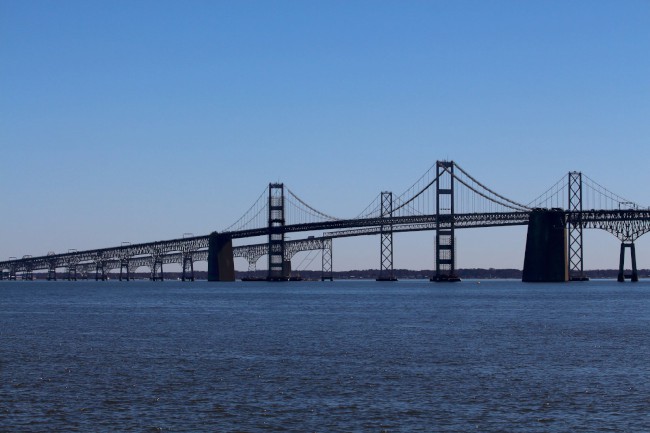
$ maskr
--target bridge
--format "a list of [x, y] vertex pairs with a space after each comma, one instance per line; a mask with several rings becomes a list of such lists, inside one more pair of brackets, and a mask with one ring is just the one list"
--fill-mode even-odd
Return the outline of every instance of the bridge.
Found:
[[[393, 233], [423, 231], [435, 231], [435, 272], [430, 281], [441, 282], [457, 282], [455, 229], [523, 225], [528, 226], [523, 281], [573, 281], [586, 279], [583, 267], [583, 229], [607, 230], [621, 241], [618, 281], [638, 281], [634, 241], [650, 230], [650, 208], [644, 208], [610, 191], [580, 172], [571, 172], [538, 197], [527, 204], [516, 202], [494, 191], [473, 177], [454, 161], [438, 161], [403, 193], [382, 192], [355, 218], [340, 218], [329, 215], [308, 204], [282, 183], [271, 183], [242, 217], [224, 230], [201, 236], [189, 236], [168, 240], [81, 251], [51, 252], [43, 256], [25, 256], [0, 262], [0, 279], [34, 279], [34, 271], [46, 271], [48, 280], [57, 280], [57, 271], [70, 281], [94, 273], [96, 280], [106, 280], [110, 271], [119, 269], [119, 279], [129, 280], [139, 267], [149, 267], [151, 280], [163, 280], [163, 265], [175, 263], [182, 265], [182, 280], [194, 280], [194, 262], [208, 261], [208, 279], [212, 281], [234, 281], [234, 257], [246, 258], [252, 273], [261, 257], [267, 256], [267, 281], [289, 280], [292, 256], [301, 251], [321, 251], [323, 280], [332, 279], [333, 241], [337, 238], [374, 235], [380, 235], [380, 272], [378, 280], [395, 281], [393, 270]], [[286, 240], [287, 233], [305, 233], [323, 232], [319, 235], [297, 240]], [[233, 246], [233, 240], [244, 240], [266, 236], [266, 242]], [[632, 272], [625, 275], [624, 264], [626, 249], [630, 250]]]

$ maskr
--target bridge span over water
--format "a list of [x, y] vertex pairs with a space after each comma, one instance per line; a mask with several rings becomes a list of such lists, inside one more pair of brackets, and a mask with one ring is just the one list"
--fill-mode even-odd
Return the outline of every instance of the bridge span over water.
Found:
[[[57, 279], [57, 270], [64, 272], [64, 278], [72, 279], [94, 273], [95, 279], [104, 280], [110, 271], [119, 269], [119, 278], [128, 280], [139, 267], [149, 267], [151, 280], [162, 280], [164, 264], [179, 263], [182, 267], [182, 280], [194, 280], [194, 262], [207, 260], [209, 281], [234, 281], [234, 257], [246, 258], [252, 272], [261, 256], [267, 256], [267, 280], [289, 280], [292, 257], [299, 251], [318, 250], [322, 251], [322, 279], [332, 279], [332, 240], [343, 237], [380, 235], [380, 280], [393, 280], [393, 233], [432, 230], [435, 234], [435, 271], [430, 280], [440, 282], [457, 281], [455, 229], [523, 225], [528, 225], [523, 281], [564, 281], [585, 279], [583, 264], [583, 230], [593, 228], [609, 231], [621, 241], [618, 279], [637, 281], [635, 240], [650, 230], [650, 211], [608, 190], [581, 173], [571, 172], [530, 203], [522, 204], [500, 195], [477, 180], [453, 161], [438, 161], [408, 189], [397, 197], [391, 192], [381, 192], [356, 218], [337, 218], [313, 208], [282, 183], [271, 183], [243, 216], [227, 229], [207, 235], [136, 244], [123, 244], [115, 247], [14, 258], [0, 262], [0, 279], [32, 279], [35, 271], [45, 271], [49, 280]], [[233, 246], [233, 240], [243, 240], [266, 236], [266, 242]], [[286, 240], [286, 233], [323, 233], [296, 240]], [[628, 248], [630, 252], [632, 270], [629, 275], [624, 272], [625, 253]]]

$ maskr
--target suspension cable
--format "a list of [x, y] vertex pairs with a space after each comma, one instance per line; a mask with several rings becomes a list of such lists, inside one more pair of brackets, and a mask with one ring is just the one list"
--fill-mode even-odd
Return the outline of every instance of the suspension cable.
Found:
[[244, 215], [235, 222], [222, 231], [230, 231], [234, 227], [240, 223], [239, 227], [243, 227], [247, 225], [256, 218], [258, 217], [261, 212], [266, 208], [266, 202], [257, 212], [257, 213], [247, 220], [244, 224], [240, 224], [243, 219], [257, 206], [258, 206], [260, 201], [268, 192], [268, 187], [267, 187], [248, 210], [244, 214]]
[[294, 198], [301, 204], [313, 212], [318, 216], [320, 216], [330, 220], [338, 221], [341, 218], [337, 218], [324, 213], [314, 208], [306, 203], [301, 199], [287, 187], [288, 188], [286, 188], [289, 194]]
[[[454, 161], [454, 166], [457, 168], [466, 176], [481, 187], [497, 197], [511, 204], [523, 209], [531, 209], [527, 206], [519, 203], [509, 199], [497, 193], [486, 186], [474, 178], [455, 162]], [[502, 203], [504, 206], [508, 206]], [[453, 176], [458, 179], [455, 175]]]
[[440, 173], [430, 182], [421, 190], [414, 196], [405, 202], [401, 204], [397, 207], [393, 209], [393, 212], [398, 210], [402, 208], [410, 203], [417, 198], [422, 194], [437, 181], [442, 173]]
[[[462, 184], [477, 194], [485, 198], [489, 201], [496, 204], [515, 210], [522, 211], [530, 208], [524, 207], [517, 207], [504, 203], [495, 200], [484, 193], [467, 184], [464, 180], [460, 178], [446, 168], [443, 169], [450, 173], [452, 177]], [[485, 189], [489, 191], [486, 187]]]
[[633, 202], [609, 190], [601, 185], [597, 182], [587, 176], [583, 174], [584, 177], [590, 182], [597, 186], [601, 191], [596, 191], [596, 188], [590, 188], [595, 192], [598, 192], [601, 196], [603, 195], [609, 199], [618, 202], [619, 204], [624, 203], [628, 203], [634, 205], [638, 209], [640, 206], [635, 202]]
[[[525, 207], [529, 208], [536, 207], [535, 205], [541, 202], [542, 197], [548, 196], [548, 193], [557, 187], [557, 185], [564, 182], [564, 176], [544, 192], [527, 204], [529, 205]], [[544, 201], [545, 202], [549, 201], [547, 197]], [[550, 195], [556, 195], [554, 194], [556, 193], [552, 194]]]

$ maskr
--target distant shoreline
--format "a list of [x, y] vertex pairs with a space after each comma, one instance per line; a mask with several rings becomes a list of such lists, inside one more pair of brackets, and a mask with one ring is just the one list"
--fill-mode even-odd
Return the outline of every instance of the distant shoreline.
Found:
[[[471, 268], [467, 269], [457, 269], [457, 275], [462, 279], [506, 279], [521, 280], [522, 271], [518, 269]], [[337, 271], [332, 272], [333, 278], [339, 280], [375, 280], [381, 272], [377, 269], [361, 270]], [[394, 269], [393, 276], [399, 280], [405, 280], [428, 279], [435, 274], [435, 270], [420, 270]], [[585, 275], [591, 279], [617, 279], [618, 269], [585, 270]], [[322, 275], [321, 271], [294, 271], [291, 276], [298, 276], [306, 280], [320, 280]], [[266, 270], [259, 270], [252, 273], [244, 271], [235, 271], [236, 279], [239, 280], [244, 277], [257, 277], [262, 278], [266, 277]], [[164, 271], [165, 280], [173, 280], [180, 279], [182, 274], [176, 271], [170, 272]], [[149, 279], [149, 272], [138, 272], [130, 276], [134, 279]], [[207, 271], [195, 271], [195, 280], [207, 280]], [[650, 278], [650, 269], [639, 269], [639, 278]], [[47, 278], [47, 273], [34, 273], [34, 279], [43, 280]], [[57, 272], [57, 279], [65, 280], [66, 272]], [[109, 278], [116, 281], [119, 277], [119, 273], [110, 273]], [[87, 275], [87, 279], [94, 279], [94, 272]]]

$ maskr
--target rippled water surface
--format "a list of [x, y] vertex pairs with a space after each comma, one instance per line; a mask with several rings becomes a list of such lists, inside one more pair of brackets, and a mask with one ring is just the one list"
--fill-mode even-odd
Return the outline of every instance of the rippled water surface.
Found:
[[600, 281], [551, 285], [527, 285], [513, 281], [464, 282], [448, 285], [417, 281], [391, 283], [363, 282], [219, 283], [141, 282], [0, 282], [0, 430], [21, 432], [52, 431], [228, 431], [251, 432], [257, 431], [548, 432], [650, 432], [650, 282], [621, 283]]

